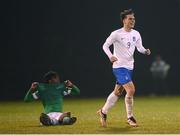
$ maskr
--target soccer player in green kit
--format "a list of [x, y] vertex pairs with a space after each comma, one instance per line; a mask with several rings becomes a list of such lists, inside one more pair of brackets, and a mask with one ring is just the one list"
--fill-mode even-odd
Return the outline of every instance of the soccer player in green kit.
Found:
[[53, 71], [50, 71], [44, 75], [44, 83], [33, 82], [31, 86], [24, 99], [25, 102], [33, 101], [37, 99], [40, 99], [43, 105], [44, 109], [44, 113], [41, 113], [40, 120], [41, 124], [44, 125], [48, 126], [53, 125], [71, 125], [75, 123], [76, 121], [76, 117], [71, 117], [71, 113], [69, 112], [62, 112], [63, 106], [63, 97], [67, 95], [79, 95], [80, 93], [80, 91], [78, 87], [77, 87], [68, 80], [64, 82], [60, 82], [59, 76], [58, 73], [57, 73]]

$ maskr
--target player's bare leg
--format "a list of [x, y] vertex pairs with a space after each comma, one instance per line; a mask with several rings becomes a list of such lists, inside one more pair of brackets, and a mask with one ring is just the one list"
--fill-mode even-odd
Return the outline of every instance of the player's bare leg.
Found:
[[103, 108], [97, 111], [98, 115], [99, 113], [100, 118], [100, 122], [102, 127], [106, 127], [106, 122], [108, 110], [113, 107], [115, 103], [118, 99], [118, 98], [121, 94], [124, 89], [123, 88], [121, 85], [116, 84], [114, 89], [113, 91], [108, 97], [105, 104], [104, 104]]
[[131, 82], [127, 82], [129, 83], [123, 85], [124, 89], [126, 90], [125, 103], [127, 115], [127, 123], [131, 126], [136, 127], [137, 125], [137, 123], [133, 115], [133, 98], [135, 91], [135, 87], [132, 81]]

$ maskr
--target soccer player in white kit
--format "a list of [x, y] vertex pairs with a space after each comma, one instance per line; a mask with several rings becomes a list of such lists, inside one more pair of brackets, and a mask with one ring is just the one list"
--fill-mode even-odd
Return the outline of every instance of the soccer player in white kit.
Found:
[[[106, 122], [108, 110], [113, 106], [118, 99], [124, 89], [126, 92], [125, 99], [125, 103], [127, 115], [127, 123], [133, 127], [137, 126], [137, 123], [134, 117], [133, 112], [133, 98], [135, 91], [135, 87], [132, 81], [132, 73], [134, 66], [134, 57], [133, 59], [134, 52], [136, 47], [138, 51], [143, 54], [150, 55], [151, 53], [149, 49], [145, 49], [142, 45], [142, 42], [141, 37], [139, 32], [133, 29], [135, 24], [135, 19], [133, 11], [130, 9], [122, 11], [121, 14], [121, 20], [123, 24], [123, 27], [117, 30], [113, 31], [109, 37], [107, 39], [103, 46], [103, 49], [106, 54], [109, 58], [110, 60], [113, 64], [113, 72], [116, 78], [116, 83], [115, 87], [113, 91], [108, 97], [105, 104], [104, 105], [98, 112], [100, 119], [101, 125], [106, 128]], [[109, 48], [113, 43], [113, 55], [111, 52]]]

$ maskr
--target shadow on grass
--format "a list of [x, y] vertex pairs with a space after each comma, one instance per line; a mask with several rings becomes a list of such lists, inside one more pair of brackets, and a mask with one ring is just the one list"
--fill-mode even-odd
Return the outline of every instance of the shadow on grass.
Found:
[[26, 127], [29, 128], [27, 127], [32, 128], [39, 127], [37, 128], [46, 127], [48, 126], [36, 125], [24, 125], [20, 127]]
[[73, 126], [71, 125], [53, 125], [49, 126], [41, 125], [24, 125], [21, 127], [28, 127], [32, 128], [30, 127], [35, 128], [36, 127], [41, 128], [54, 127], [60, 127]]
[[138, 130], [138, 127], [133, 127], [127, 126], [125, 127], [113, 127], [103, 128], [102, 130], [98, 130], [101, 132], [106, 134], [111, 133], [115, 134], [120, 133], [129, 133], [129, 132]]

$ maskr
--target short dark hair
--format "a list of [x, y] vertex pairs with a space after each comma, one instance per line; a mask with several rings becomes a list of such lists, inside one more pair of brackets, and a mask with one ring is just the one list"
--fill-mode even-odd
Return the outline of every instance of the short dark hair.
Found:
[[121, 21], [125, 20], [123, 19], [126, 18], [127, 15], [134, 14], [133, 10], [132, 9], [129, 9], [125, 10], [120, 13]]
[[50, 79], [51, 80], [53, 78], [57, 77], [58, 75], [58, 73], [54, 71], [50, 71], [48, 72], [44, 75], [43, 79], [45, 83], [48, 83]]

